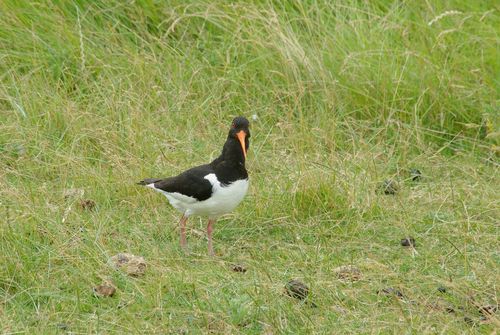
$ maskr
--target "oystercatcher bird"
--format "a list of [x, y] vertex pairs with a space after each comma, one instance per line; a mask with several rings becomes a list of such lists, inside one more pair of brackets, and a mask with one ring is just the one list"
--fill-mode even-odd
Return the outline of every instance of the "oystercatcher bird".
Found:
[[208, 237], [208, 253], [213, 256], [212, 233], [215, 222], [221, 215], [231, 212], [243, 199], [248, 189], [248, 175], [245, 165], [246, 156], [248, 151], [250, 134], [249, 127], [249, 121], [243, 117], [236, 117], [232, 122], [227, 138], [220, 155], [210, 163], [192, 168], [174, 177], [162, 178], [150, 178], [142, 180], [139, 184], [149, 187], [165, 195], [171, 205], [183, 214], [180, 220], [180, 243], [183, 248], [187, 248], [186, 231], [186, 224], [189, 217], [195, 215], [208, 217], [207, 233]]

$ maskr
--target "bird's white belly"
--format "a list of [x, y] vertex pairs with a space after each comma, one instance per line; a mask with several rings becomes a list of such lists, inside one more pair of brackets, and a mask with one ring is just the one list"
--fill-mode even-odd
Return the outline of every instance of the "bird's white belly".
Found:
[[212, 193], [211, 197], [202, 201], [198, 201], [197, 199], [175, 192], [171, 193], [156, 189], [166, 196], [172, 206], [181, 212], [188, 216], [197, 215], [207, 216], [211, 218], [215, 218], [232, 211], [242, 201], [248, 190], [248, 179], [238, 180], [226, 186], [222, 186], [214, 174], [210, 174], [204, 177], [212, 183]]
[[242, 201], [248, 190], [248, 180], [238, 180], [227, 186], [214, 185], [212, 196], [204, 201], [194, 203], [190, 205], [187, 211], [186, 215], [202, 215], [212, 217], [216, 217], [230, 212], [236, 208], [238, 204]]

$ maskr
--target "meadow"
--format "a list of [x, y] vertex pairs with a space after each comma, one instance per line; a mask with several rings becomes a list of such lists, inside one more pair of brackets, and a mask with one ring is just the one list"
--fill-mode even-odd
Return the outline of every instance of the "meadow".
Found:
[[[500, 7], [497, 1], [415, 1], [363, 0], [245, 1], [47, 1], [0, 1], [0, 334], [402, 334], [496, 334], [500, 328], [499, 296], [500, 268], [499, 132], [500, 128]], [[189, 255], [179, 249], [178, 215], [162, 196], [134, 184], [144, 178], [169, 176], [217, 157], [222, 147], [232, 118], [239, 115], [250, 118], [252, 135], [247, 164], [250, 177], [250, 192], [238, 209], [217, 222], [214, 234], [216, 257], [208, 257], [204, 219], [192, 219], [188, 226]], [[143, 256], [147, 269], [135, 277], [109, 264], [118, 252]], [[284, 287], [293, 278], [309, 286], [310, 295], [304, 301], [286, 295]], [[92, 289], [105, 282], [117, 289], [112, 297], [98, 296]], [[389, 180], [398, 186], [386, 193], [381, 185]], [[401, 246], [401, 238], [414, 238], [415, 246]], [[233, 271], [236, 264], [247, 272]]]

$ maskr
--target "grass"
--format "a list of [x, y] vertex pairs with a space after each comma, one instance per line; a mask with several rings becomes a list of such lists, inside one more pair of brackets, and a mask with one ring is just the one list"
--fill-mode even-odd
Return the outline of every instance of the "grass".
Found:
[[[0, 2], [0, 322], [2, 334], [37, 333], [197, 333], [296, 334], [301, 333], [494, 334], [500, 325], [498, 313], [482, 321], [478, 306], [498, 304], [500, 274], [498, 172], [500, 8], [496, 1], [257, 1], [251, 2], [157, 1], [43, 1], [32, 3], [7, 0]], [[218, 155], [232, 117], [254, 115], [248, 165], [252, 186], [242, 206], [215, 225], [216, 259], [206, 256], [205, 221], [191, 219], [188, 240], [192, 253], [185, 257], [178, 247], [177, 215], [160, 196], [133, 184], [144, 177], [172, 175]], [[121, 251], [143, 256], [148, 265], [145, 275], [134, 279], [108, 266], [108, 259]], [[283, 286], [294, 277], [308, 284], [316, 308], [283, 295]], [[334, 272], [341, 265], [354, 265], [363, 273], [360, 281], [342, 282]], [[95, 298], [91, 289], [104, 281], [112, 281], [118, 291], [112, 298]], [[63, 197], [70, 188], [83, 189], [83, 199], [95, 200], [95, 210], [82, 209], [79, 197]], [[381, 181], [395, 179], [401, 190], [394, 196], [378, 193]], [[376, 293], [390, 286], [404, 293], [403, 299]], [[413, 167], [423, 171], [423, 180], [414, 183], [407, 172]], [[400, 247], [400, 238], [414, 236], [416, 249]], [[248, 270], [245, 274], [231, 272], [231, 264], [243, 264]], [[437, 293], [439, 286], [447, 287], [447, 293]]]

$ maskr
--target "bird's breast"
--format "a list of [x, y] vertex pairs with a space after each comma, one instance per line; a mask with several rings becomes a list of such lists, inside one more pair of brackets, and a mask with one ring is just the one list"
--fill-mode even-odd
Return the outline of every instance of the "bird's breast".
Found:
[[230, 212], [242, 201], [248, 190], [248, 179], [243, 179], [237, 180], [227, 185], [224, 185], [219, 182], [214, 174], [210, 174], [204, 177], [212, 183], [212, 196], [207, 201], [206, 205], [209, 205], [213, 210], [215, 214], [224, 214]]

